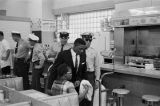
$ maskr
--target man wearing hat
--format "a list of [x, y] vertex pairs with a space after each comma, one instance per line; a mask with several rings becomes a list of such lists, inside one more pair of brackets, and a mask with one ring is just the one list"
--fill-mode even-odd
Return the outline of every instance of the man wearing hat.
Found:
[[32, 79], [31, 88], [36, 90], [41, 91], [40, 78], [42, 74], [43, 70], [43, 66], [45, 59], [45, 57], [43, 53], [44, 49], [43, 50], [43, 45], [39, 43], [38, 44], [39, 39], [36, 35], [32, 34], [29, 34], [29, 41], [33, 49], [32, 58], [31, 60], [33, 64], [32, 67]]
[[54, 42], [52, 46], [51, 46], [49, 50], [48, 57], [49, 59], [52, 58], [52, 62], [54, 62], [55, 59], [59, 52], [70, 49], [72, 46], [71, 44], [67, 43], [67, 42], [69, 38], [69, 33], [67, 32], [60, 32], [60, 37], [59, 35], [60, 39], [60, 42]]
[[28, 77], [29, 69], [29, 63], [27, 62], [28, 58], [27, 57], [30, 47], [29, 42], [28, 42], [21, 38], [21, 34], [19, 32], [13, 31], [11, 32], [12, 36], [12, 39], [16, 42], [17, 42], [16, 48], [15, 51], [15, 55], [14, 68], [13, 70], [15, 75], [19, 77], [22, 77], [23, 79], [23, 86], [24, 90], [30, 89], [29, 88], [29, 75]]
[[[86, 50], [86, 58], [87, 70], [85, 74], [85, 78], [91, 83], [94, 89], [98, 88], [98, 82], [95, 80], [99, 80], [100, 76], [100, 72], [99, 61], [98, 53], [94, 48], [90, 47], [91, 43], [93, 39], [94, 34], [92, 33], [87, 32], [82, 34], [81, 35], [82, 39], [86, 42], [87, 49]], [[92, 98], [92, 102], [83, 102], [89, 106], [93, 106], [93, 96]]]
[[9, 43], [5, 38], [4, 40], [4, 35], [2, 31], [0, 31], [0, 66], [2, 74], [2, 75], [6, 75], [5, 76], [10, 74], [10, 72], [11, 62], [9, 56], [10, 58], [10, 47]]

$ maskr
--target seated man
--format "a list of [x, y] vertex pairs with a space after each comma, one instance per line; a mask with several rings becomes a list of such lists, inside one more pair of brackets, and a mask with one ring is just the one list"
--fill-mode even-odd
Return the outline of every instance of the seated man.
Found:
[[[72, 82], [68, 81], [71, 80], [72, 76], [72, 71], [70, 67], [66, 64], [65, 63], [60, 65], [59, 65], [57, 69], [57, 74], [58, 74], [57, 78], [53, 83], [50, 93], [52, 94], [50, 95], [57, 95], [71, 93], [76, 92], [75, 88]], [[81, 102], [84, 98], [86, 94], [88, 91], [88, 87], [87, 85], [83, 85], [85, 89], [85, 91], [78, 96], [79, 98], [79, 102]]]

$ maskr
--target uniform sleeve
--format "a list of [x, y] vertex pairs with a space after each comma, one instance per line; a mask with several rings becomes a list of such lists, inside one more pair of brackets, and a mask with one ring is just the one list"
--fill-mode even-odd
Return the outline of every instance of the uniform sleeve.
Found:
[[3, 44], [6, 50], [7, 50], [11, 49], [8, 41], [4, 41], [6, 42], [3, 42]]
[[95, 70], [94, 68], [95, 72], [96, 80], [99, 80], [101, 72], [100, 74], [100, 68], [99, 59], [98, 52], [95, 53], [94, 64], [94, 66]]
[[56, 47], [56, 43], [53, 43], [47, 52], [48, 59], [49, 58], [55, 58], [57, 54], [58, 53], [54, 50]]
[[58, 55], [58, 56], [55, 61], [48, 73], [48, 81], [47, 88], [50, 89], [51, 89], [53, 82], [56, 78], [57, 76], [57, 70], [56, 70], [59, 65], [62, 64], [63, 64], [64, 60], [63, 62], [63, 54], [62, 53], [64, 52], [60, 52]]
[[31, 47], [29, 42], [24, 40], [26, 42], [24, 43], [26, 48], [30, 49]]
[[36, 48], [35, 49], [35, 54], [36, 54], [39, 61], [39, 66], [36, 68], [42, 68], [45, 60], [45, 57], [43, 53], [43, 46], [39, 44], [39, 46], [38, 44]]

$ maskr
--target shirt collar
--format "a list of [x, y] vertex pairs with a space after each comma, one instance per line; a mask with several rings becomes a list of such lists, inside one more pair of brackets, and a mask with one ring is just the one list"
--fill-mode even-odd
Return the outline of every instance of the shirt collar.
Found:
[[71, 50], [71, 54], [74, 56], [76, 56], [76, 54], [74, 50], [72, 48]]
[[[62, 46], [61, 42], [58, 42], [58, 45], [61, 46]], [[65, 46], [69, 44], [67, 43], [65, 44], [63, 45]]]

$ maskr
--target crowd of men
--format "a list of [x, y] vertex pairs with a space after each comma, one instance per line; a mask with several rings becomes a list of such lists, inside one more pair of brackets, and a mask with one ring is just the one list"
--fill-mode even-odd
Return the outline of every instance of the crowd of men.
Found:
[[[30, 89], [31, 88], [40, 91], [42, 91], [40, 82], [40, 78], [46, 66], [45, 65], [46, 61], [52, 65], [48, 73], [47, 84], [47, 88], [48, 94], [54, 95], [55, 89], [56, 89], [54, 84], [60, 86], [58, 89], [59, 94], [63, 94], [63, 93], [66, 88], [66, 92], [73, 91], [73, 89], [68, 90], [70, 89], [68, 88], [74, 88], [75, 90], [79, 95], [80, 105], [83, 106], [88, 106], [86, 105], [92, 106], [93, 104], [94, 90], [98, 88], [98, 82], [95, 80], [99, 80], [100, 76], [100, 71], [98, 53], [95, 49], [90, 46], [93, 39], [94, 34], [92, 33], [85, 33], [81, 34], [81, 38], [77, 38], [74, 42], [73, 44], [69, 44], [68, 41], [69, 37], [69, 33], [67, 32], [60, 32], [60, 37], [59, 35], [60, 41], [58, 42], [54, 42], [50, 47], [48, 51], [44, 51], [43, 45], [40, 43], [38, 43], [39, 39], [40, 38], [33, 34], [29, 34], [28, 39], [27, 41], [21, 38], [21, 33], [14, 31], [11, 32], [12, 38], [16, 43], [16, 46], [14, 52], [14, 62], [13, 71], [14, 75], [18, 76], [23, 78], [23, 84], [24, 90]], [[0, 32], [0, 63], [1, 71], [2, 75], [7, 75], [11, 73], [10, 54], [10, 46], [9, 42], [3, 37], [5, 36], [1, 30]], [[91, 100], [88, 100], [84, 97], [88, 90], [90, 90], [88, 86], [84, 86], [85, 92], [85, 93], [81, 94], [79, 93], [80, 85], [81, 81], [85, 79], [92, 85], [93, 89], [93, 93], [92, 98]], [[31, 85], [30, 87], [29, 80], [29, 70], [31, 66], [32, 74], [32, 78]], [[66, 81], [70, 81], [66, 83]], [[71, 85], [70, 87], [68, 86]]]

